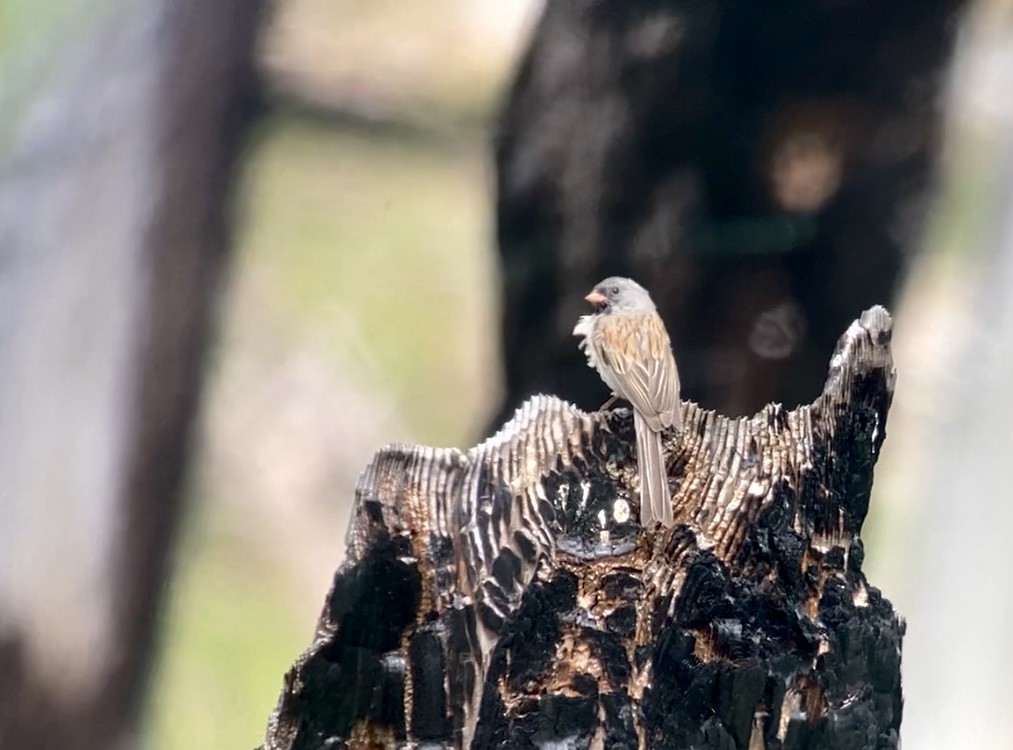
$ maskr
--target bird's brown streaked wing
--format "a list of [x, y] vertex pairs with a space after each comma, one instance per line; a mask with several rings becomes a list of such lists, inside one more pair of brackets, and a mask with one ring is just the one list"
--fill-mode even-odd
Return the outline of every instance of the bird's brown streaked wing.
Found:
[[680, 420], [678, 375], [667, 334], [660, 319], [655, 314], [649, 318], [651, 324], [645, 325], [645, 316], [614, 314], [606, 321], [612, 335], [605, 335], [606, 319], [599, 320], [595, 329], [594, 344], [602, 359], [612, 370], [625, 398], [642, 414], [653, 430], [679, 425]]
[[657, 404], [659, 418], [664, 427], [673, 427], [677, 429], [681, 427], [680, 388], [679, 377], [675, 361], [670, 348], [666, 349], [656, 361], [655, 370], [656, 375], [648, 381], [652, 384], [651, 394], [653, 403]]

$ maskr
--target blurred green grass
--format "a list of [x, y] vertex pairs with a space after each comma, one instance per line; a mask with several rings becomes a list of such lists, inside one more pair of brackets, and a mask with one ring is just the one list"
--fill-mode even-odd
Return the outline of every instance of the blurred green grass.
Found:
[[251, 165], [247, 228], [238, 261], [256, 268], [265, 281], [264, 298], [273, 308], [266, 313], [288, 327], [328, 332], [330, 354], [340, 368], [354, 372], [363, 387], [388, 389], [396, 400], [396, 410], [418, 440], [442, 443], [469, 439], [476, 425], [475, 412], [490, 394], [485, 371], [475, 371], [476, 349], [484, 361], [489, 357], [491, 261], [484, 228], [490, 200], [483, 186], [482, 142], [472, 133], [449, 141], [329, 126], [299, 115], [281, 114], [264, 125], [260, 150]]
[[177, 566], [167, 599], [169, 614], [164, 633], [165, 645], [157, 667], [146, 736], [151, 748], [253, 747], [261, 742], [266, 721], [280, 689], [282, 675], [297, 655], [310, 643], [314, 623], [297, 619], [285, 571], [272, 564], [250, 541], [235, 537], [226, 530], [231, 524], [201, 514], [191, 526], [177, 552]]

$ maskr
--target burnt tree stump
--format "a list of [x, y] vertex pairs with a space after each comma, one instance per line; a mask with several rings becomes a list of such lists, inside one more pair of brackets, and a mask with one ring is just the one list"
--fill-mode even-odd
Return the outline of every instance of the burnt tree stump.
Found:
[[263, 746], [268, 750], [307, 748], [707, 748], [713, 749], [897, 748], [902, 708], [900, 659], [904, 622], [862, 573], [863, 550], [860, 536], [895, 379], [890, 348], [891, 318], [877, 306], [853, 323], [839, 340], [823, 392], [812, 404], [789, 411], [772, 404], [751, 418], [730, 419], [685, 403], [683, 431], [665, 442], [676, 525], [661, 532], [639, 528], [633, 424], [627, 409], [589, 414], [551, 396], [532, 397], [496, 435], [469, 451], [398, 445], [380, 451], [359, 479], [345, 562], [337, 572], [312, 643], [289, 670]]

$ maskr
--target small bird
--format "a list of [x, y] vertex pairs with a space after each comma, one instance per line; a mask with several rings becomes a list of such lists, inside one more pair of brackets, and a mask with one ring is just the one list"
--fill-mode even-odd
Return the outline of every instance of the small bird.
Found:
[[596, 307], [594, 314], [582, 316], [573, 331], [574, 335], [584, 337], [580, 345], [587, 357], [589, 366], [594, 367], [616, 397], [627, 399], [633, 405], [641, 492], [641, 524], [647, 528], [657, 521], [667, 528], [673, 524], [673, 513], [660, 434], [665, 428], [681, 428], [680, 387], [678, 373], [667, 330], [647, 291], [630, 278], [610, 277], [601, 282], [584, 298]]

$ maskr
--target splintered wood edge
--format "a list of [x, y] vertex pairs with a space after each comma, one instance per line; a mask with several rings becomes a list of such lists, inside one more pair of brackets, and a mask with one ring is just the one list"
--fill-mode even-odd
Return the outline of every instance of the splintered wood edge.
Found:
[[[893, 320], [883, 307], [876, 306], [864, 312], [840, 338], [834, 351], [823, 391], [813, 403], [788, 411], [779, 404], [770, 404], [753, 417], [729, 419], [690, 403], [684, 406], [682, 434], [668, 440], [669, 463], [682, 464], [678, 487], [673, 498], [676, 520], [694, 527], [699, 543], [711, 549], [721, 560], [732, 562], [749, 526], [770, 498], [772, 490], [783, 482], [798, 491], [803, 474], [813, 469], [814, 435], [829, 439], [836, 429], [836, 418], [855, 406], [852, 392], [857, 382], [867, 375], [880, 374], [884, 379], [886, 402], [869, 405], [876, 408], [876, 420], [884, 420], [896, 379], [890, 346]], [[873, 441], [882, 442], [882, 429], [869, 436]]]
[[[537, 504], [548, 500], [538, 482], [545, 473], [571, 464], [587, 450], [596, 430], [607, 429], [604, 413], [587, 413], [553, 396], [537, 395], [525, 403], [499, 432], [469, 451], [398, 444], [380, 450], [357, 481], [355, 513], [347, 534], [347, 556], [351, 562], [362, 558], [378, 532], [409, 535], [415, 540], [420, 561], [427, 559], [428, 534], [454, 539], [473, 531], [478, 552], [493, 542], [478, 531], [489, 524], [489, 503], [478, 497], [479, 486], [501, 481], [517, 496], [527, 496], [518, 519], [533, 542], [546, 553], [554, 549], [554, 536]], [[834, 415], [851, 407], [851, 388], [858, 378], [877, 371], [884, 375], [888, 399], [896, 382], [891, 351], [892, 318], [882, 306], [873, 306], [850, 325], [835, 347], [823, 393], [811, 404], [789, 411], [773, 403], [752, 417], [729, 419], [688, 402], [683, 405], [683, 430], [665, 441], [669, 472], [677, 486], [673, 499], [677, 522], [695, 527], [703, 544], [713, 546], [718, 557], [730, 560], [744, 532], [744, 523], [759, 510], [758, 505], [782, 479], [796, 482], [800, 473], [810, 467], [814, 420], [832, 432]], [[628, 471], [618, 479], [634, 482], [634, 472]], [[752, 504], [753, 512], [741, 512]]]
[[[559, 463], [568, 464], [581, 454], [588, 439], [596, 428], [596, 415], [586, 413], [555, 397], [539, 395], [528, 400], [496, 434], [468, 451], [401, 444], [394, 444], [378, 452], [359, 478], [355, 493], [355, 511], [347, 535], [347, 557], [352, 560], [361, 559], [379, 530], [392, 534], [425, 532], [453, 538], [464, 529], [476, 526], [489, 511], [489, 503], [478, 496], [479, 483], [502, 481], [516, 493], [537, 482], [543, 473]], [[551, 534], [543, 524], [535, 523], [532, 530], [543, 544], [552, 545]]]

